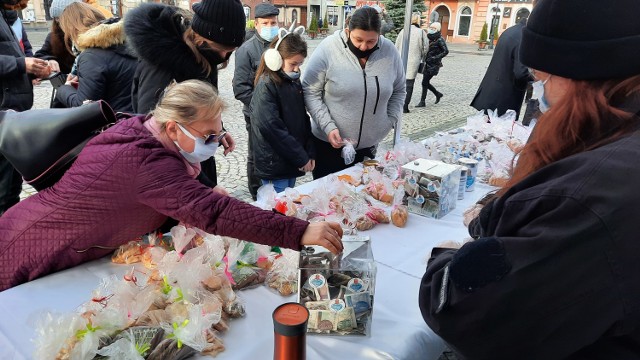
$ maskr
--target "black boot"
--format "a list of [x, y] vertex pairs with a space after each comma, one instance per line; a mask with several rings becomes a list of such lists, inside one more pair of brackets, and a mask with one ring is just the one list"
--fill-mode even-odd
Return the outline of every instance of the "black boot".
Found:
[[414, 85], [415, 79], [413, 80], [406, 80], [406, 95], [403, 108], [403, 113], [410, 113], [409, 109], [409, 105], [413, 92]]
[[440, 100], [443, 96], [443, 94], [439, 92], [436, 92], [435, 95], [436, 97], [435, 104], [438, 104]]

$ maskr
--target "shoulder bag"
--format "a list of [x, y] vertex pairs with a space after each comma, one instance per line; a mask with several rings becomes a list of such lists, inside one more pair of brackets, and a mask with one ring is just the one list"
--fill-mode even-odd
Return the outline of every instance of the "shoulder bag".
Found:
[[57, 182], [71, 165], [87, 142], [108, 126], [116, 122], [116, 115], [107, 103], [103, 101], [89, 102], [78, 107], [59, 109], [38, 109], [21, 112], [7, 111], [0, 111], [0, 151], [23, 177], [25, 181], [31, 185], [37, 190], [41, 190], [50, 186]]

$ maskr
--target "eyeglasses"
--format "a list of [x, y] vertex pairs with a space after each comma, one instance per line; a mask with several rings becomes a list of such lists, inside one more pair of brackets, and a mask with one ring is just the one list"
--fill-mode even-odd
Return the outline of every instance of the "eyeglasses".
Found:
[[[226, 130], [222, 130], [220, 133], [216, 134], [212, 133], [213, 134], [204, 135], [203, 136], [201, 132], [186, 124], [183, 126], [185, 126], [199, 134], [199, 137], [203, 139], [205, 144], [218, 143], [224, 138], [227, 132]], [[177, 124], [178, 126], [182, 128], [181, 124]]]

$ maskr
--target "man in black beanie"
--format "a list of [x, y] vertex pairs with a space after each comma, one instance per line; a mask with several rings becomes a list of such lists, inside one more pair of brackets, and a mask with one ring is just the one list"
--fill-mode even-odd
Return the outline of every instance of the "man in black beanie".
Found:
[[255, 16], [256, 28], [255, 35], [244, 43], [238, 50], [236, 54], [235, 69], [233, 80], [233, 87], [235, 98], [243, 102], [243, 111], [246, 123], [246, 128], [249, 133], [248, 142], [247, 175], [249, 192], [255, 201], [257, 198], [257, 190], [261, 185], [261, 181], [254, 173], [253, 149], [250, 131], [250, 117], [251, 113], [250, 104], [254, 88], [254, 82], [257, 69], [260, 63], [263, 52], [268, 49], [272, 40], [277, 37], [278, 29], [278, 22], [277, 18], [279, 11], [274, 5], [267, 3], [261, 3], [255, 7]]

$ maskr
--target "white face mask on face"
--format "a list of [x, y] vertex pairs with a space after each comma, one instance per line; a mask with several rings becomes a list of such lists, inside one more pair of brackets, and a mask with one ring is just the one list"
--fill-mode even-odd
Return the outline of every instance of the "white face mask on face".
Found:
[[539, 104], [539, 108], [542, 113], [547, 112], [550, 108], [550, 106], [544, 95], [544, 86], [548, 81], [551, 77], [551, 74], [547, 79], [543, 81], [539, 80], [532, 84], [533, 89], [532, 98], [538, 100]]
[[185, 135], [190, 138], [194, 140], [195, 144], [194, 150], [190, 153], [183, 150], [180, 146], [177, 141], [173, 141], [178, 148], [181, 155], [189, 162], [194, 164], [199, 163], [206, 160], [215, 155], [216, 150], [219, 146], [219, 142], [212, 142], [209, 144], [205, 144], [205, 140], [199, 137], [194, 136], [182, 126], [176, 122], [176, 124]]

